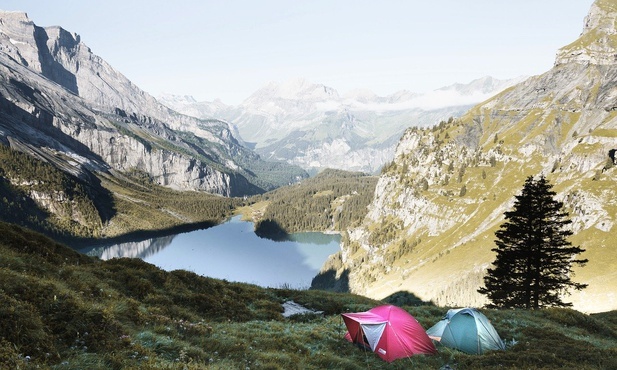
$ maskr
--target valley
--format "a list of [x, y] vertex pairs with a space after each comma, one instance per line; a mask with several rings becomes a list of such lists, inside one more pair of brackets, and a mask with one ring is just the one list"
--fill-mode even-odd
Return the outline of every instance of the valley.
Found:
[[[346, 342], [340, 313], [364, 311], [383, 303], [397, 304], [413, 314], [425, 329], [441, 319], [449, 307], [481, 307], [506, 342], [508, 349], [474, 357], [440, 347], [436, 356], [417, 356], [391, 364], [391, 368], [552, 368], [617, 369], [617, 256], [612, 235], [617, 217], [615, 152], [617, 147], [617, 5], [614, 0], [594, 0], [579, 38], [558, 50], [553, 68], [540, 75], [510, 80], [482, 78], [467, 84], [456, 84], [422, 95], [404, 90], [384, 97], [365, 90], [342, 95], [328, 86], [299, 79], [266, 85], [236, 107], [173, 96], [154, 99], [96, 54], [75, 34], [57, 26], [40, 27], [23, 12], [0, 11], [0, 303], [0, 368], [179, 368], [194, 369], [261, 368], [354, 369], [383, 366], [380, 359]], [[559, 292], [572, 307], [531, 310], [484, 309], [488, 298], [477, 292], [495, 257], [495, 235], [528, 176], [546, 176], [567, 213], [572, 243], [585, 250], [579, 257], [589, 262], [567, 277], [588, 287], [570, 294]], [[156, 249], [185, 231], [212, 230], [231, 219], [230, 225], [246, 220], [240, 231], [248, 237], [236, 242], [225, 234], [194, 234], [218, 245], [195, 252], [202, 245], [183, 242], [177, 253], [190, 264], [210, 262], [223, 269], [280, 261], [285, 253], [293, 255], [285, 270], [300, 272], [299, 252], [271, 247], [291, 241], [299, 231], [340, 234], [340, 245], [321, 267], [303, 274], [317, 274], [300, 289], [286, 282], [257, 285], [204, 276], [182, 265], [168, 268], [118, 254], [109, 259], [84, 255], [76, 250], [150, 239], [149, 245]], [[282, 304], [291, 300], [317, 312], [287, 317]], [[260, 252], [258, 238], [268, 240]]]

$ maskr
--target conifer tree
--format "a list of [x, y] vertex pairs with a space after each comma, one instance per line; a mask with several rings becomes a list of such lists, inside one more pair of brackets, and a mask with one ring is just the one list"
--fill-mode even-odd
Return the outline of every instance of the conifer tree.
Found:
[[496, 247], [491, 250], [497, 253], [496, 258], [484, 279], [485, 286], [477, 291], [488, 296], [491, 302], [490, 307], [537, 309], [550, 306], [567, 307], [573, 305], [562, 301], [561, 296], [571, 289], [581, 290], [588, 285], [573, 282], [570, 278], [573, 264], [584, 265], [588, 260], [575, 258], [585, 250], [574, 246], [566, 239], [573, 234], [566, 226], [571, 223], [567, 212], [563, 210], [563, 203], [553, 199], [556, 194], [552, 189], [552, 185], [542, 176], [536, 181], [531, 176], [526, 179], [521, 195], [515, 196], [514, 209], [504, 213], [505, 221], [496, 233]]

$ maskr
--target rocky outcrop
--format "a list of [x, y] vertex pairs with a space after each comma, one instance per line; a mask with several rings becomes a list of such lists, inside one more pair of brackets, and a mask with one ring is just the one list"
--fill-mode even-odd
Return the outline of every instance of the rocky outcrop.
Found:
[[603, 0], [594, 2], [589, 13], [585, 18], [583, 31], [580, 38], [574, 42], [564, 47], [558, 51], [555, 66], [573, 63], [583, 64], [606, 65], [614, 65], [617, 61], [617, 28], [615, 23], [617, 19], [617, 6], [612, 0]]
[[[54, 90], [47, 81], [23, 68], [15, 70], [11, 63], [0, 56], [0, 68], [2, 84], [0, 91], [3, 109], [1, 114], [0, 131], [8, 144], [17, 149], [21, 149], [32, 154], [37, 153], [40, 158], [54, 163], [76, 175], [84, 170], [95, 171], [107, 171], [111, 169], [120, 171], [139, 170], [149, 173], [163, 185], [185, 190], [202, 190], [223, 195], [230, 195], [236, 192], [230, 174], [205, 166], [193, 157], [176, 151], [164, 150], [155, 142], [151, 143], [133, 132], [141, 129], [126, 124], [121, 117], [106, 115], [88, 108], [82, 100], [64, 90]], [[167, 140], [173, 146], [173, 132], [158, 123], [159, 141]], [[177, 148], [188, 147], [185, 143], [177, 142]], [[17, 142], [31, 144], [18, 146]]]
[[380, 299], [400, 291], [411, 292], [423, 300], [450, 306], [480, 306], [487, 302], [476, 290], [483, 284], [482, 277], [494, 258], [494, 234], [503, 220], [503, 213], [511, 209], [514, 196], [519, 193], [526, 177], [544, 174], [554, 186], [558, 199], [564, 202], [572, 220], [572, 243], [587, 250], [581, 257], [589, 259], [587, 266], [576, 269], [575, 281], [590, 284], [587, 289], [566, 298], [579, 310], [590, 312], [617, 309], [617, 262], [613, 257], [615, 250], [612, 240], [617, 216], [614, 198], [617, 173], [609, 153], [616, 147], [617, 117], [617, 63], [609, 57], [616, 52], [602, 37], [591, 41], [590, 35], [614, 35], [617, 16], [613, 2], [599, 0], [594, 3], [581, 38], [571, 45], [584, 45], [586, 56], [560, 51], [553, 69], [542, 75], [530, 78], [472, 109], [460, 118], [428, 129], [409, 129], [399, 142], [393, 162], [385, 166], [376, 189], [375, 196], [363, 225], [348, 231], [341, 254], [333, 258], [323, 275], [345, 276], [352, 292]]

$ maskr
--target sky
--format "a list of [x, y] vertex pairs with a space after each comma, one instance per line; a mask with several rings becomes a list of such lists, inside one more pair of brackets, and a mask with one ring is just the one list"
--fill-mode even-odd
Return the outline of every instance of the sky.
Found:
[[238, 104], [269, 82], [300, 78], [334, 88], [341, 94], [354, 89], [368, 89], [381, 96], [387, 96], [401, 90], [423, 93], [456, 83], [467, 83], [484, 76], [504, 79], [542, 74], [553, 66], [556, 51], [579, 37], [592, 0], [287, 0], [0, 0], [0, 10], [24, 10], [37, 26], [60, 26], [81, 36], [81, 41], [142, 89], [155, 96], [163, 94], [190, 95], [199, 101], [219, 99], [226, 104]]

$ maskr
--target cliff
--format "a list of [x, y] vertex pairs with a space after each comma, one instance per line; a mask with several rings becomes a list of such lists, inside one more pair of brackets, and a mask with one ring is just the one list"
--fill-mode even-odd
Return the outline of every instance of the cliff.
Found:
[[612, 240], [617, 212], [614, 194], [617, 174], [611, 154], [617, 146], [617, 50], [613, 46], [617, 15], [614, 2], [599, 0], [594, 3], [579, 39], [559, 51], [554, 68], [539, 76], [532, 77], [473, 108], [459, 119], [427, 129], [409, 129], [399, 142], [393, 162], [382, 171], [369, 212], [361, 227], [349, 230], [341, 255], [333, 257], [322, 273], [334, 273], [340, 279], [348, 275], [350, 291], [376, 298], [382, 298], [399, 291], [409, 291], [422, 299], [449, 306], [482, 305], [486, 299], [475, 291], [482, 285], [484, 273], [494, 259], [494, 233], [503, 221], [503, 213], [511, 208], [514, 196], [519, 193], [527, 176], [544, 174], [555, 187], [558, 199], [564, 202], [572, 220], [572, 243], [587, 250], [581, 257], [590, 259], [587, 266], [576, 270], [575, 281], [589, 284], [588, 289], [565, 298], [581, 311], [594, 312], [617, 308], [617, 266], [615, 246]]
[[[28, 143], [30, 150], [68, 170], [79, 172], [85, 168], [94, 171], [141, 171], [147, 173], [161, 185], [181, 190], [200, 190], [228, 196], [258, 193], [290, 182], [306, 175], [302, 170], [279, 164], [269, 164], [236, 140], [225, 122], [213, 119], [202, 120], [182, 115], [162, 105], [131, 82], [88, 48], [77, 35], [58, 27], [39, 28], [22, 12], [0, 12], [0, 98], [2, 105], [0, 125], [0, 141], [9, 146], [9, 136], [16, 142]], [[271, 171], [277, 172], [276, 176], [260, 176]]]

